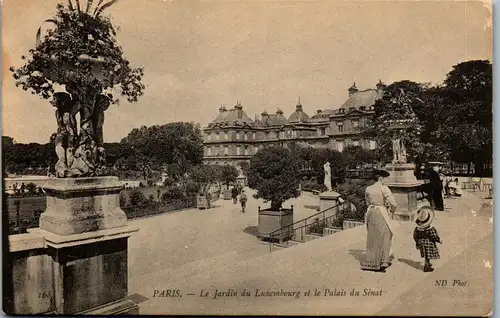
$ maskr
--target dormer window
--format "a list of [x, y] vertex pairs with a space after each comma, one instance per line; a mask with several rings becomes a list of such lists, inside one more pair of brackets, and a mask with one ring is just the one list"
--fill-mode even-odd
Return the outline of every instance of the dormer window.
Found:
[[353, 128], [358, 128], [359, 126], [359, 122], [357, 120], [353, 120], [352, 123]]
[[373, 106], [369, 106], [369, 110], [374, 110], [374, 106], [372, 105]]
[[339, 114], [343, 114], [344, 113], [344, 109], [339, 109], [338, 112]]
[[363, 111], [367, 110], [366, 109], [366, 106], [360, 106], [360, 110]]

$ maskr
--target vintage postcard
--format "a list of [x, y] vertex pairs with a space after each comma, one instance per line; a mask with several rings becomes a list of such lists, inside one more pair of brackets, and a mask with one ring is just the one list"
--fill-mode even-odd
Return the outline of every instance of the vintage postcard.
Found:
[[481, 316], [491, 314], [493, 305], [493, 217], [492, 4], [478, 1], [304, 1], [84, 0], [3, 0], [2, 5], [2, 32], [3, 312], [16, 315], [308, 315]]

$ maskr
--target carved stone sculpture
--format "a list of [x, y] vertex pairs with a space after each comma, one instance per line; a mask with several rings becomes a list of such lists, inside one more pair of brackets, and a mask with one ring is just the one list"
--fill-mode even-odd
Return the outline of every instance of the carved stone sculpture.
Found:
[[406, 149], [401, 139], [397, 138], [396, 138], [392, 140], [393, 147], [393, 163], [407, 163], [407, 158]]
[[331, 178], [331, 172], [330, 163], [328, 162], [324, 164], [324, 185], [327, 187], [328, 191], [332, 191]]
[[[55, 164], [56, 177], [60, 178], [99, 175], [105, 172], [106, 155], [105, 154], [103, 136], [104, 113], [109, 107], [112, 101], [107, 96], [99, 93], [99, 91], [91, 88], [80, 88], [70, 84], [65, 86], [68, 93], [64, 92], [55, 93], [52, 103], [56, 108], [56, 117], [58, 128], [55, 140], [55, 150], [59, 161]], [[80, 129], [78, 134], [76, 115], [80, 115]]]

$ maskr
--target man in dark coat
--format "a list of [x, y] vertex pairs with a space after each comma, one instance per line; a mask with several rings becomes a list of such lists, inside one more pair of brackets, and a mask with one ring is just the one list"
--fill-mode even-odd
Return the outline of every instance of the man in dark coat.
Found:
[[231, 194], [232, 194], [233, 204], [236, 204], [237, 202], [237, 197], [239, 192], [236, 186], [235, 185], [232, 189]]
[[432, 171], [431, 171], [429, 175], [430, 183], [431, 196], [430, 199], [431, 206], [435, 209], [439, 211], [444, 211], [444, 205], [442, 192], [443, 190], [443, 185], [440, 177], [438, 172], [439, 168], [438, 167], [434, 167]]

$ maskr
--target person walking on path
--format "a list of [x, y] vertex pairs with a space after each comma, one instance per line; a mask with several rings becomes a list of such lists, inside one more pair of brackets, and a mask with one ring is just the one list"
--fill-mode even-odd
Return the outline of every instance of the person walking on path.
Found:
[[247, 200], [247, 197], [245, 192], [242, 188], [240, 196], [240, 201], [242, 209], [242, 213], [245, 213], [246, 204]]
[[396, 209], [396, 202], [389, 188], [382, 184], [382, 180], [389, 176], [389, 172], [382, 170], [375, 170], [373, 173], [373, 178], [376, 182], [372, 185], [366, 188], [365, 193], [365, 199], [368, 206], [365, 216], [365, 223], [367, 227], [367, 239], [365, 257], [361, 264], [361, 269], [380, 272], [384, 272], [391, 265], [391, 261], [394, 256], [391, 253], [391, 248], [394, 229], [391, 222], [386, 205], [388, 205], [392, 214]]
[[443, 184], [438, 172], [440, 167], [435, 166], [429, 175], [431, 195], [430, 199], [430, 203], [433, 208], [439, 211], [444, 211], [443, 190]]
[[234, 186], [231, 191], [232, 198], [233, 200], [233, 204], [236, 204], [237, 202], [238, 190], [236, 186]]
[[417, 213], [416, 226], [413, 235], [416, 247], [420, 252], [422, 258], [424, 258], [424, 272], [432, 272], [434, 269], [430, 261], [432, 259], [439, 259], [440, 257], [436, 243], [442, 244], [442, 240], [440, 238], [436, 229], [431, 226], [435, 214], [433, 209], [429, 207], [422, 207]]

